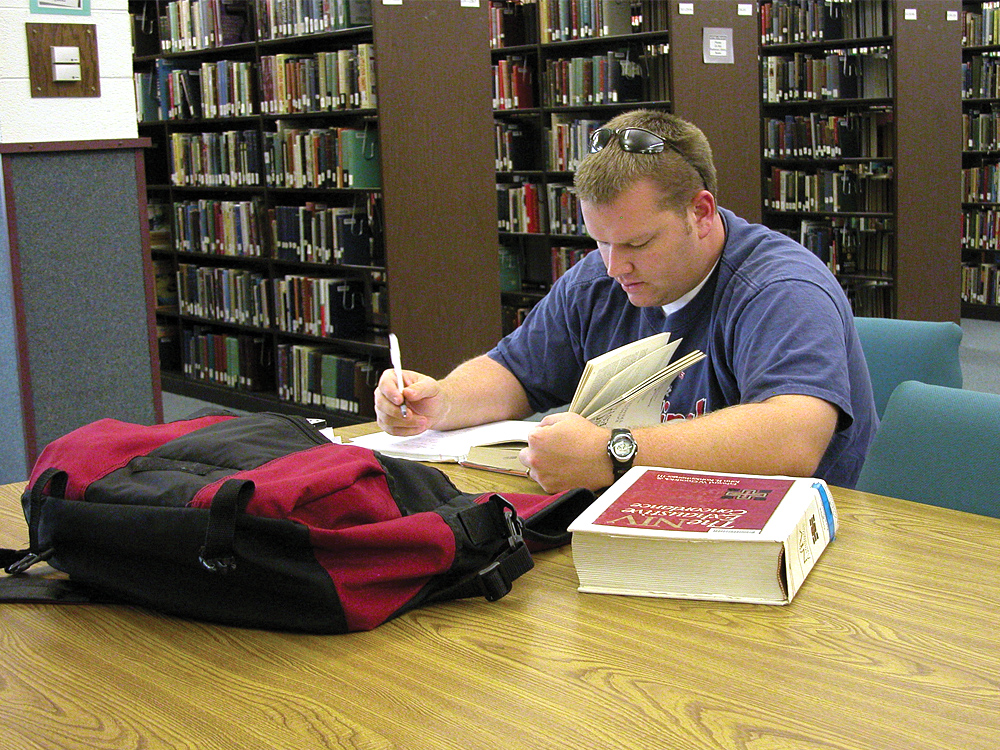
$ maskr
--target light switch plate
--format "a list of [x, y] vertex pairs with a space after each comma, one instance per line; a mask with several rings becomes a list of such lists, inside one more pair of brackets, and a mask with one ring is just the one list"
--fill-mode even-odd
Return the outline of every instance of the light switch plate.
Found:
[[80, 52], [79, 47], [72, 46], [52, 46], [52, 61], [54, 64], [69, 63], [80, 63]]

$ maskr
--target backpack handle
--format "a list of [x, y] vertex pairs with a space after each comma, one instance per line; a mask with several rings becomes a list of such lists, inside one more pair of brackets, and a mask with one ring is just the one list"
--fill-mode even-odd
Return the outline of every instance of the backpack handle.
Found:
[[199, 552], [199, 561], [208, 571], [222, 575], [232, 572], [236, 567], [234, 544], [237, 518], [246, 508], [255, 490], [254, 481], [230, 479], [224, 482], [214, 496], [209, 509], [209, 516], [204, 543]]

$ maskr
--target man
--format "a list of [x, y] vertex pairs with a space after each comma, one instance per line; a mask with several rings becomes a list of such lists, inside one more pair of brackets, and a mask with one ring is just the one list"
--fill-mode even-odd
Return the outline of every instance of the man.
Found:
[[808, 250], [781, 234], [746, 222], [717, 205], [715, 171], [708, 142], [697, 127], [664, 112], [640, 110], [621, 114], [592, 135], [591, 153], [581, 164], [574, 181], [587, 231], [598, 247], [563, 276], [520, 326], [488, 353], [464, 363], [440, 381], [407, 370], [402, 393], [389, 372], [382, 377], [374, 395], [378, 421], [383, 430], [400, 435], [469, 426], [495, 420], [523, 418], [570, 402], [586, 360], [623, 344], [664, 330], [683, 340], [674, 358], [698, 348], [708, 355], [677, 378], [665, 398], [660, 425], [615, 433], [572, 413], [546, 415], [519, 456], [533, 478], [549, 493], [573, 487], [606, 488], [633, 463], [715, 471], [821, 477], [836, 485], [853, 487], [877, 425], [871, 385], [847, 298], [828, 269]]

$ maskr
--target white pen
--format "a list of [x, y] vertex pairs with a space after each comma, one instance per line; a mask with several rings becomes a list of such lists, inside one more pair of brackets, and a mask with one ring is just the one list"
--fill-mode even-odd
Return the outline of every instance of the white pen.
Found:
[[[402, 392], [404, 385], [401, 364], [401, 359], [398, 338], [393, 332], [389, 334], [390, 355], [391, 363], [396, 375], [398, 390]], [[402, 415], [405, 419], [408, 415], [408, 411], [404, 400], [400, 407]]]

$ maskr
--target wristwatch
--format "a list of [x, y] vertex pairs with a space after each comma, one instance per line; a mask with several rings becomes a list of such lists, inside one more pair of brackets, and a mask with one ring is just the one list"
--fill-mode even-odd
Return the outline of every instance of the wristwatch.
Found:
[[615, 481], [625, 474], [632, 466], [638, 450], [636, 441], [630, 430], [626, 428], [614, 428], [607, 446], [607, 452], [611, 460]]

